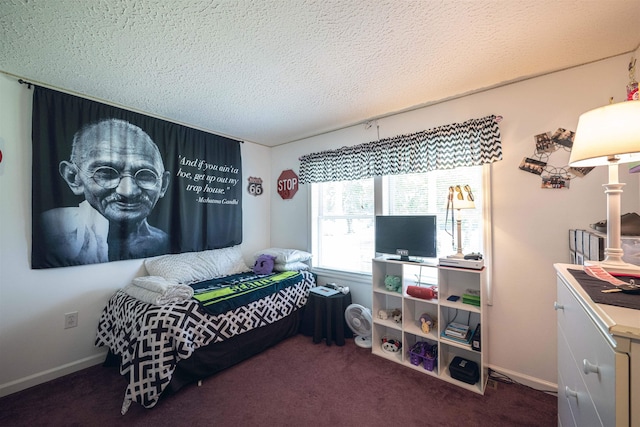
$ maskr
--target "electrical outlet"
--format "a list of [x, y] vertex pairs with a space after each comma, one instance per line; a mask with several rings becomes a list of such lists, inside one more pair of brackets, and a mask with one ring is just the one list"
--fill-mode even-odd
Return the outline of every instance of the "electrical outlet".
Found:
[[78, 326], [78, 313], [77, 311], [75, 312], [65, 313], [65, 319], [64, 328], [66, 329], [73, 328]]

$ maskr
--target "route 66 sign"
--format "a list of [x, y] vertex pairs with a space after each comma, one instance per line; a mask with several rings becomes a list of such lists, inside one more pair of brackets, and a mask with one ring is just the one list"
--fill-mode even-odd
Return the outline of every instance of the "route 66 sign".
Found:
[[261, 178], [255, 177], [250, 177], [248, 178], [249, 184], [247, 189], [250, 195], [257, 196], [263, 194], [263, 189], [262, 185], [263, 181]]

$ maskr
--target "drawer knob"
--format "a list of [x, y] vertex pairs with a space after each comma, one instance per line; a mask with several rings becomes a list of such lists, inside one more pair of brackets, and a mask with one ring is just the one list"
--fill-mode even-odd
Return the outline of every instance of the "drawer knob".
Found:
[[561, 303], [560, 305], [557, 301], [555, 302], [554, 303], [554, 310], [564, 310], [564, 307]]
[[571, 398], [572, 397], [577, 398], [578, 396], [578, 395], [577, 391], [572, 390], [567, 386], [565, 386], [565, 395], [567, 398]]
[[597, 365], [590, 363], [587, 359], [583, 359], [583, 370], [586, 376], [590, 373], [599, 373], [599, 368]]

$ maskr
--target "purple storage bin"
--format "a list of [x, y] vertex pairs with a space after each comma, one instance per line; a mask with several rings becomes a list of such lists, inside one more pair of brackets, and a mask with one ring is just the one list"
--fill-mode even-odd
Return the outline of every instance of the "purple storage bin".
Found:
[[424, 355], [427, 349], [428, 345], [426, 342], [417, 342], [410, 348], [409, 352], [410, 362], [414, 365], [419, 366], [423, 361]]
[[424, 369], [431, 371], [437, 366], [437, 345], [422, 341], [414, 344], [409, 351], [409, 357], [411, 364], [416, 366], [423, 365]]
[[424, 361], [423, 365], [425, 369], [429, 371], [433, 371], [437, 366], [437, 356], [434, 354], [432, 355], [428, 353], [424, 356]]

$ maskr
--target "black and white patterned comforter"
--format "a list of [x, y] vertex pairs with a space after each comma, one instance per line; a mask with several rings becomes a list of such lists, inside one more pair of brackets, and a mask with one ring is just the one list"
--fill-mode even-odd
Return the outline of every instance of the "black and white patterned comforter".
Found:
[[170, 381], [177, 363], [181, 360], [189, 358], [196, 349], [275, 322], [289, 315], [306, 304], [309, 290], [314, 284], [313, 274], [302, 270], [302, 279], [299, 283], [235, 309], [216, 315], [207, 314], [194, 298], [184, 302], [158, 306], [145, 303], [135, 299], [120, 290], [110, 299], [101, 316], [97, 331], [96, 346], [108, 346], [112, 352], [121, 358], [120, 373], [129, 379], [122, 407], [122, 414], [126, 413], [132, 402], [137, 402], [148, 408], [153, 407]]

